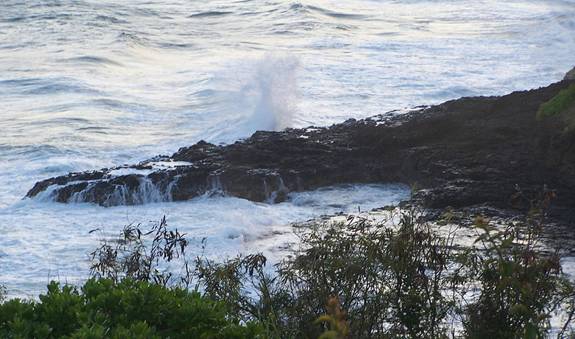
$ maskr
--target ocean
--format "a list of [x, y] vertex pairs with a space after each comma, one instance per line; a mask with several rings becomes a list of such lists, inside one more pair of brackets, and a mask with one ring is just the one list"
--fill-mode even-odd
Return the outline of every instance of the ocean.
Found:
[[6, 285], [9, 295], [35, 297], [51, 279], [75, 283], [87, 278], [89, 267], [88, 253], [96, 248], [103, 234], [116, 234], [127, 224], [149, 224], [166, 216], [169, 225], [186, 233], [193, 247], [200, 252], [202, 239], [206, 238], [206, 256], [220, 258], [256, 251], [281, 258], [280, 249], [295, 240], [289, 224], [340, 212], [367, 210], [400, 201], [409, 197], [409, 188], [399, 185], [346, 185], [290, 195], [288, 202], [272, 205], [223, 196], [204, 196], [191, 201], [106, 208], [89, 204], [64, 204], [23, 198], [36, 181], [65, 173], [138, 162], [204, 140], [214, 143], [231, 143], [258, 130], [280, 130], [287, 127], [325, 126], [352, 118], [362, 118], [394, 110], [434, 104], [464, 96], [486, 96], [539, 87], [559, 80], [575, 63], [575, 0], [427, 0], [327, 0], [291, 1], [269, 0], [208, 1], [178, 0], [1, 0], [0, 11], [0, 283]]

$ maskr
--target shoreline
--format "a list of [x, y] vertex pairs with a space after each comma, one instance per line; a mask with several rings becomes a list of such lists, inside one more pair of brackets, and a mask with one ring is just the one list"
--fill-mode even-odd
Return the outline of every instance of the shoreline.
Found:
[[65, 175], [40, 181], [26, 195], [30, 198], [38, 197], [63, 203], [88, 202], [106, 206], [143, 204], [149, 202], [188, 200], [211, 191], [220, 191], [228, 195], [259, 202], [275, 203], [285, 201], [288, 193], [307, 191], [338, 184], [401, 183], [417, 187], [412, 201], [428, 209], [442, 210], [449, 207], [459, 209], [487, 206], [506, 211], [524, 213], [533, 199], [551, 192], [557, 197], [550, 211], [553, 221], [568, 226], [575, 217], [575, 178], [575, 152], [571, 146], [571, 136], [563, 133], [565, 121], [555, 116], [538, 121], [536, 114], [541, 105], [575, 82], [569, 73], [564, 80], [538, 89], [516, 92], [504, 96], [463, 98], [400, 115], [386, 114], [362, 120], [350, 119], [342, 123], [320, 128], [287, 129], [279, 132], [258, 131], [250, 137], [228, 145], [219, 146], [201, 141], [189, 147], [183, 147], [171, 156], [159, 156], [138, 164]]

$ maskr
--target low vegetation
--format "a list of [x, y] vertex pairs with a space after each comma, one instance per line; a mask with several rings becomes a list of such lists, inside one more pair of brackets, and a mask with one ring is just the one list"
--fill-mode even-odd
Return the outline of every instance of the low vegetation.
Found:
[[38, 301], [27, 301], [15, 299], [3, 303], [0, 307], [0, 337], [5, 338], [233, 338], [256, 338], [260, 331], [257, 325], [250, 323], [240, 324], [237, 318], [231, 317], [223, 303], [210, 300], [197, 293], [178, 288], [168, 288], [152, 283], [127, 279], [118, 282], [108, 279], [90, 279], [80, 290], [70, 286], [61, 286], [54, 281], [48, 287], [48, 293], [40, 296]]
[[[561, 338], [574, 338], [575, 288], [561, 271], [560, 252], [547, 250], [541, 243], [541, 230], [547, 198], [521, 220], [507, 221], [496, 226], [494, 222], [478, 216], [473, 226], [460, 226], [450, 214], [434, 224], [426, 222], [421, 212], [413, 208], [394, 210], [385, 220], [375, 221], [352, 216], [345, 221], [320, 223], [299, 229], [300, 243], [291, 256], [272, 267], [262, 254], [241, 256], [222, 262], [215, 262], [202, 257], [191, 258], [185, 253], [188, 243], [184, 234], [168, 229], [164, 219], [147, 232], [136, 226], [127, 226], [118, 239], [105, 241], [93, 253], [92, 278], [80, 289], [51, 283], [46, 294], [37, 301], [9, 300], [0, 304], [0, 336], [8, 338], [111, 338], [438, 338], [544, 338], [552, 335]], [[458, 232], [463, 229], [476, 231], [476, 241], [464, 246], [459, 243]]]
[[543, 338], [551, 335], [551, 318], [560, 313], [561, 325], [553, 334], [567, 339], [571, 329], [575, 298], [573, 286], [561, 271], [559, 252], [542, 252], [540, 240], [540, 213], [533, 212], [523, 221], [494, 228], [486, 219], [478, 218], [474, 225], [478, 233], [477, 240], [472, 247], [458, 246], [455, 241], [459, 228], [445, 219], [446, 229], [441, 231], [418, 218], [419, 214], [412, 210], [404, 210], [393, 216], [399, 222], [391, 228], [388, 221], [375, 224], [364, 219], [352, 218], [348, 222], [318, 225], [301, 235], [301, 246], [292, 257], [277, 265], [273, 274], [266, 274], [264, 259], [258, 256], [240, 257], [221, 264], [199, 259], [197, 265], [207, 297], [224, 301], [245, 318], [262, 323], [268, 337], [279, 338], [472, 338]]
[[558, 116], [562, 118], [567, 125], [566, 130], [568, 132], [572, 131], [575, 127], [575, 84], [571, 84], [568, 88], [560, 91], [557, 95], [547, 102], [541, 105], [537, 113], [537, 117], [539, 120], [554, 116]]

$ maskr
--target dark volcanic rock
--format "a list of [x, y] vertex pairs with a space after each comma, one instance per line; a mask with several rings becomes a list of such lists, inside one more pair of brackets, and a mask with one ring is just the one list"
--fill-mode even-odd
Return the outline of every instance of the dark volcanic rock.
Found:
[[340, 183], [372, 183], [399, 182], [418, 185], [416, 198], [427, 206], [438, 208], [449, 206], [459, 207], [486, 203], [494, 206], [509, 207], [518, 203], [509, 199], [518, 191], [533, 193], [541, 191], [545, 186], [558, 192], [558, 210], [569, 211], [575, 204], [575, 156], [572, 134], [564, 134], [564, 122], [553, 118], [537, 122], [536, 113], [541, 103], [547, 101], [573, 81], [565, 80], [544, 88], [514, 93], [500, 97], [463, 98], [401, 115], [392, 113], [363, 120], [351, 120], [325, 128], [290, 129], [280, 132], [257, 132], [249, 138], [230, 145], [218, 146], [202, 141], [190, 147], [184, 147], [170, 157], [159, 157], [137, 165], [84, 173], [75, 173], [39, 182], [27, 193], [29, 198], [49, 189], [52, 199], [60, 202], [87, 201], [103, 205], [136, 204], [152, 201], [186, 200], [213, 190], [221, 190], [227, 194], [256, 201], [283, 201], [288, 192], [307, 190]]

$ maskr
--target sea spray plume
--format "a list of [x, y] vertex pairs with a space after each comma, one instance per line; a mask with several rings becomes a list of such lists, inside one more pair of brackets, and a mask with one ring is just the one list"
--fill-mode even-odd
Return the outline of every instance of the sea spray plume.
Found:
[[252, 78], [252, 83], [248, 84], [248, 95], [253, 96], [256, 103], [249, 121], [256, 130], [280, 130], [290, 126], [296, 107], [297, 86], [296, 79], [296, 74], [299, 63], [295, 57], [268, 55], [258, 62], [254, 80]]
[[223, 115], [224, 121], [214, 129], [208, 132], [203, 138], [213, 142], [232, 142], [238, 139], [246, 137], [259, 130], [274, 131], [283, 129], [292, 125], [292, 120], [297, 110], [297, 74], [299, 67], [299, 61], [296, 57], [289, 55], [267, 54], [258, 59], [230, 66], [230, 69], [214, 78], [217, 100], [222, 106], [218, 108]]

